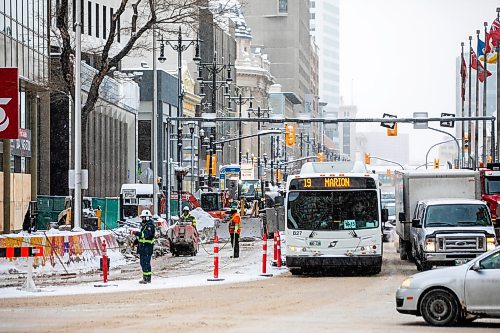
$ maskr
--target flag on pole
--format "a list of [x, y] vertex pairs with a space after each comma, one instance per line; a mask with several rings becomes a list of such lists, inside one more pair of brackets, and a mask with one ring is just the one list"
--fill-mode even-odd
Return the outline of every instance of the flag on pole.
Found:
[[497, 17], [491, 25], [489, 33], [487, 35], [486, 39], [486, 43], [487, 45], [496, 46], [496, 43], [500, 41], [500, 21]]
[[477, 63], [478, 63], [475, 51], [471, 48], [471, 65], [470, 63], [471, 68], [477, 70]]
[[488, 58], [487, 59], [487, 63], [492, 64], [496, 64], [497, 60], [497, 53], [493, 53], [493, 55]]
[[[478, 78], [480, 82], [484, 82], [485, 78], [485, 70], [483, 66], [479, 62], [478, 77]], [[487, 69], [486, 71], [486, 78], [492, 75]]]
[[[482, 82], [484, 82], [485, 78], [485, 73], [484, 66], [480, 63], [482, 62], [477, 61], [477, 58], [475, 53], [473, 49], [471, 49], [471, 67], [476, 70], [477, 70], [478, 79]], [[487, 71], [486, 72], [486, 78], [492, 75], [491, 72]]]
[[465, 85], [467, 73], [467, 68], [465, 60], [462, 52], [461, 59], [461, 66], [460, 70], [461, 78], [461, 96], [463, 102], [465, 99]]
[[478, 38], [477, 47], [478, 56], [479, 60], [483, 60], [486, 52], [485, 51], [485, 44], [482, 40]]

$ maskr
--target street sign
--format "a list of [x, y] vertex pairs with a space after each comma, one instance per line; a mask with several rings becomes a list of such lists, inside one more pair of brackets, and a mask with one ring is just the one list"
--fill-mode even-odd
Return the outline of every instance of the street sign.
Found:
[[[86, 169], [82, 169], [81, 180], [81, 189], [88, 189], [88, 170]], [[69, 170], [69, 176], [68, 180], [69, 184], [69, 189], [74, 189], [75, 187], [75, 171], [76, 170], [73, 169]]]
[[428, 118], [428, 113], [426, 112], [414, 112], [413, 114], [413, 118], [416, 118], [414, 124], [414, 129], [427, 129], [428, 127], [428, 122], [425, 120], [420, 121], [419, 118], [426, 119]]
[[[394, 129], [395, 125], [395, 122], [381, 122], [380, 126], [391, 129]], [[397, 118], [397, 116], [389, 114], [384, 113], [383, 116], [383, 118]]]
[[[453, 128], [454, 126], [454, 120], [452, 120], [442, 121], [444, 120], [440, 121], [440, 126], [442, 127]], [[445, 113], [441, 113], [441, 117], [455, 117], [455, 114]]]
[[2, 78], [0, 81], [0, 139], [19, 139], [19, 108], [18, 99], [19, 89], [18, 82], [19, 80], [17, 68], [0, 68], [0, 77]]

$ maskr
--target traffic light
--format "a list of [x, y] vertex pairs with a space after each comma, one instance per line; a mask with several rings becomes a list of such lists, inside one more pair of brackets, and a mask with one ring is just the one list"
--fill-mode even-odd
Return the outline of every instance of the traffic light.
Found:
[[319, 154], [318, 152], [317, 159], [318, 157], [318, 162], [323, 162], [324, 160], [324, 154], [325, 153], [321, 152]]
[[365, 153], [364, 158], [364, 163], [367, 165], [371, 164], [371, 160], [370, 155], [369, 153]]
[[490, 155], [488, 155], [487, 159], [487, 163], [492, 163], [492, 156]]
[[394, 127], [393, 129], [389, 128], [387, 128], [387, 136], [397, 136], [397, 123], [394, 123]]
[[296, 131], [295, 126], [291, 124], [287, 124], [285, 127], [285, 137], [286, 145], [290, 147], [295, 145], [296, 141]]
[[386, 169], [386, 176], [391, 176], [391, 170], [390, 169]]
[[434, 169], [439, 169], [439, 159], [436, 159], [435, 157], [434, 162]]
[[466, 133], [464, 133], [463, 142], [464, 148], [464, 152], [468, 152], [469, 147], [469, 143], [468, 134]]

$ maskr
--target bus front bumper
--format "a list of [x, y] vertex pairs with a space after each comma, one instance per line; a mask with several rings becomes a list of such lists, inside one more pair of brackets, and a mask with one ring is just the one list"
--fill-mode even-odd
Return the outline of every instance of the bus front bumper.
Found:
[[375, 266], [380, 267], [382, 264], [382, 255], [364, 255], [362, 256], [345, 256], [337, 257], [315, 256], [286, 256], [286, 264], [288, 268], [299, 268], [303, 269], [312, 268], [319, 268], [350, 267], [354, 268], [358, 267]]

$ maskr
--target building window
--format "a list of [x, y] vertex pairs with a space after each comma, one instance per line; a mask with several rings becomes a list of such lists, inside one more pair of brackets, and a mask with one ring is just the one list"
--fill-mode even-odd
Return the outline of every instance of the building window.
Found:
[[106, 39], [107, 33], [106, 35], [107, 25], [107, 7], [105, 6], [103, 6], [103, 39]]
[[96, 37], [99, 37], [99, 26], [100, 28], [99, 21], [100, 16], [99, 13], [99, 4], [96, 3], [95, 8], [95, 12], [96, 18], [95, 23], [96, 21], [96, 27], [95, 29]]
[[288, 0], [277, 0], [279, 1], [278, 3], [279, 5], [278, 10], [279, 14], [287, 14], [288, 12]]
[[88, 1], [87, 19], [88, 29], [88, 35], [91, 36], [92, 34], [92, 5], [91, 1]]

